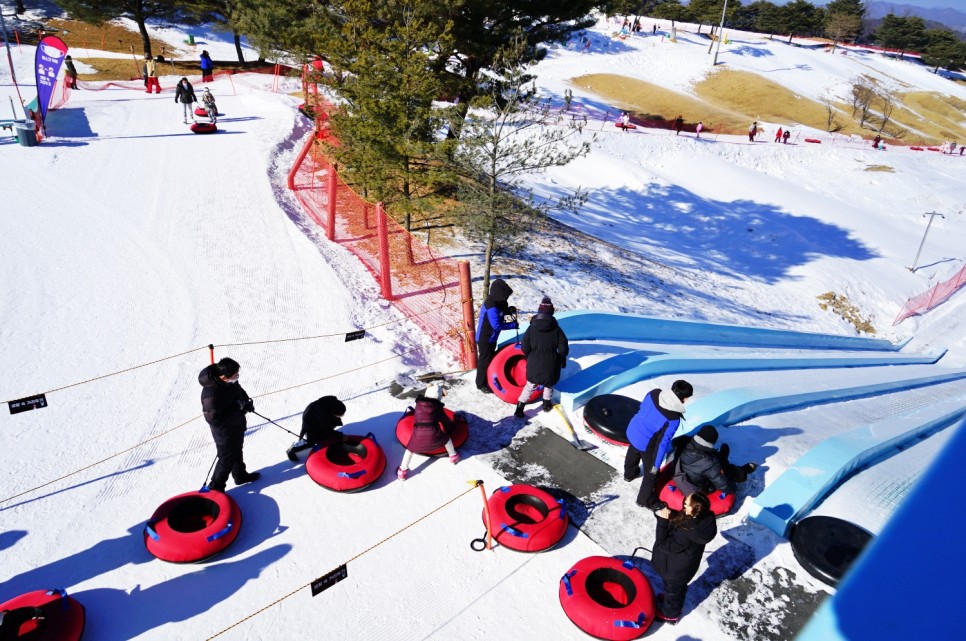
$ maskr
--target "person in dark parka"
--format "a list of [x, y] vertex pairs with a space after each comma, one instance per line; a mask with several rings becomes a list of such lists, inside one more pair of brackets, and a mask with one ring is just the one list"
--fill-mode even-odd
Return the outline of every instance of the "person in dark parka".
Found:
[[710, 501], [702, 494], [691, 494], [686, 497], [682, 511], [678, 512], [664, 508], [656, 512], [657, 520], [656, 533], [651, 562], [664, 584], [664, 600], [656, 614], [657, 619], [674, 624], [679, 620], [685, 601], [688, 584], [698, 571], [706, 544], [713, 540], [717, 533], [715, 518], [710, 509]]
[[194, 122], [193, 103], [197, 102], [197, 98], [190, 82], [184, 76], [177, 85], [174, 99], [176, 103], [180, 102], [183, 106], [184, 116], [184, 123], [187, 124], [189, 115]]
[[404, 481], [408, 475], [410, 462], [414, 453], [425, 453], [444, 446], [452, 464], [456, 464], [461, 459], [449, 435], [455, 428], [454, 421], [446, 414], [441, 398], [445, 393], [440, 385], [434, 384], [427, 387], [423, 395], [416, 397], [414, 415], [414, 426], [409, 441], [405, 445], [406, 450], [401, 463], [397, 470], [397, 478]]
[[335, 430], [343, 425], [342, 418], [346, 411], [346, 405], [335, 396], [327, 395], [309, 403], [303, 412], [302, 417], [302, 426], [298, 441], [293, 444], [286, 453], [291, 462], [298, 462], [297, 452], [320, 445], [327, 445], [342, 437], [341, 433]]
[[665, 506], [655, 496], [654, 488], [659, 468], [670, 449], [670, 444], [685, 412], [684, 402], [693, 395], [693, 388], [687, 381], [679, 380], [673, 383], [670, 390], [655, 389], [648, 393], [642, 401], [638, 412], [630, 421], [626, 431], [629, 444], [625, 457], [623, 474], [626, 481], [634, 481], [643, 464], [642, 482], [636, 501], [638, 506], [650, 509], [658, 509]]
[[732, 494], [736, 492], [738, 483], [744, 482], [757, 468], [756, 463], [747, 463], [739, 467], [727, 461], [731, 450], [726, 443], [722, 445], [720, 451], [714, 448], [718, 438], [718, 433], [715, 427], [709, 424], [701, 427], [694, 436], [685, 435], [676, 438], [671, 442], [675, 453], [673, 468], [673, 481], [683, 494], [700, 493], [706, 494], [715, 490]]
[[523, 411], [526, 403], [537, 386], [542, 386], [543, 412], [549, 412], [552, 408], [553, 387], [560, 379], [561, 369], [566, 366], [566, 360], [569, 353], [569, 344], [566, 336], [554, 317], [554, 307], [550, 297], [544, 296], [521, 341], [521, 349], [526, 358], [526, 383], [518, 399], [514, 415], [519, 418], [524, 418]]
[[65, 72], [68, 82], [69, 88], [77, 90], [77, 72], [71, 56], [67, 55], [65, 58]]
[[505, 315], [515, 315], [516, 308], [508, 305], [508, 299], [513, 291], [503, 279], [496, 279], [491, 284], [488, 296], [481, 307], [476, 332], [476, 340], [478, 352], [476, 383], [478, 389], [485, 393], [493, 393], [487, 380], [487, 370], [495, 354], [500, 332], [504, 330], [517, 328], [518, 324], [515, 318], [511, 321], [505, 321]]
[[202, 387], [201, 398], [204, 418], [209, 425], [216, 446], [218, 457], [209, 486], [210, 490], [224, 491], [230, 474], [237, 486], [257, 480], [262, 475], [258, 472], [248, 473], [243, 457], [244, 438], [247, 425], [245, 414], [254, 411], [254, 403], [238, 382], [240, 367], [232, 358], [223, 358], [218, 363], [210, 365], [200, 372], [198, 379]]

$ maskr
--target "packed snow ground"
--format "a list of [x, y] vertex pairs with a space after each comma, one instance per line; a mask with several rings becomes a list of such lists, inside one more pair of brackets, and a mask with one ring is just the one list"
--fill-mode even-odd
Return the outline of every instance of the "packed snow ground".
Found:
[[[240, 76], [211, 83], [222, 115], [215, 137], [188, 133], [170, 91], [159, 96], [121, 89], [75, 91], [68, 106], [48, 117], [49, 140], [30, 150], [1, 139], [0, 328], [0, 394], [4, 401], [47, 390], [50, 408], [0, 418], [0, 601], [39, 587], [65, 587], [87, 606], [89, 639], [207, 638], [350, 559], [348, 580], [310, 600], [308, 587], [223, 635], [225, 639], [578, 638], [556, 600], [559, 576], [588, 554], [625, 555], [652, 542], [650, 517], [634, 510], [627, 486], [594, 517], [595, 540], [571, 528], [562, 546], [546, 554], [472, 553], [468, 542], [482, 533], [480, 494], [465, 481], [483, 478], [489, 492], [504, 482], [487, 462], [488, 433], [505, 433], [510, 406], [456, 384], [446, 403], [473, 416], [472, 455], [454, 467], [444, 460], [424, 461], [404, 484], [390, 474], [403, 454], [391, 431], [406, 403], [386, 391], [393, 379], [453, 367], [387, 304], [358, 262], [309, 225], [285, 190], [285, 175], [308, 129], [289, 95], [271, 92], [271, 78]], [[588, 308], [836, 333], [855, 332], [845, 321], [818, 308], [815, 296], [831, 290], [848, 296], [888, 339], [913, 337], [912, 350], [949, 349], [944, 366], [966, 364], [960, 294], [926, 316], [890, 326], [903, 302], [963, 266], [963, 159], [897, 149], [877, 153], [866, 146], [748, 143], [744, 137], [675, 137], [662, 130], [622, 134], [609, 123], [591, 122], [599, 133], [591, 156], [531, 181], [545, 196], [581, 186], [591, 195], [580, 215], [559, 217], [578, 231], [607, 241], [598, 254], [614, 257], [613, 265], [573, 261], [539, 238], [527, 260], [554, 270], [508, 275], [520, 309], [534, 309], [542, 291], [552, 296], [558, 309]], [[338, 394], [348, 405], [346, 432], [375, 433], [390, 459], [387, 474], [367, 492], [345, 496], [321, 490], [283, 455], [293, 437], [256, 418], [246, 442], [247, 465], [264, 473], [260, 483], [230, 490], [246, 516], [239, 538], [225, 554], [202, 566], [174, 566], [152, 559], [141, 545], [143, 523], [163, 500], [201, 485], [215, 452], [200, 413], [196, 373], [208, 362], [207, 344], [242, 362], [242, 384], [256, 399], [256, 409], [297, 433], [303, 406], [322, 394]], [[676, 46], [650, 36], [621, 41], [607, 38], [614, 25], [600, 24], [589, 53], [559, 48], [537, 68], [540, 85], [559, 99], [570, 77], [603, 70], [682, 88], [710, 69], [706, 42], [685, 34]], [[719, 59], [731, 67], [757, 70], [810, 96], [854, 76], [856, 59], [734, 37]], [[709, 547], [708, 577], [732, 539], [744, 541], [756, 555], [748, 577], [764, 585], [797, 567], [787, 544], [737, 513], [718, 525], [728, 532]], [[678, 627], [654, 626], [652, 638], [731, 638], [720, 624], [720, 601], [697, 588]], [[861, 67], [915, 86], [963, 96], [965, 90], [916, 66], [869, 55]], [[216, 59], [234, 57], [230, 40], [212, 32], [195, 38]], [[916, 273], [907, 270], [921, 239], [926, 211], [938, 211]], [[11, 52], [21, 82], [30, 75], [34, 52], [27, 46]], [[465, 491], [463, 497], [356, 559], [357, 555]], [[765, 622], [781, 604], [764, 607], [752, 598], [743, 616]], [[575, 104], [606, 113], [609, 107], [574, 86]], [[174, 354], [183, 355], [105, 379], [64, 387]], [[821, 589], [799, 570], [795, 586], [806, 596]], [[7, 68], [0, 70], [0, 101], [13, 94]], [[343, 332], [373, 327], [365, 340], [344, 343]], [[184, 39], [184, 30], [157, 31], [175, 46]], [[627, 271], [621, 282], [601, 282], [606, 270]], [[894, 173], [865, 171], [873, 164], [890, 165]], [[122, 455], [61, 479], [120, 451]], [[303, 337], [298, 341], [240, 344]]]

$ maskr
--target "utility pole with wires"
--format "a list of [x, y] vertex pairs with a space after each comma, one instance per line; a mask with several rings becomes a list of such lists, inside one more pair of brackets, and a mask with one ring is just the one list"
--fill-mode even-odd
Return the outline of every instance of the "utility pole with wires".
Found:
[[927, 235], [935, 216], [939, 216], [942, 218], [946, 218], [943, 214], [936, 212], [923, 213], [923, 217], [928, 216], [930, 217], [921, 242], [912, 265], [909, 270], [913, 272], [917, 269], [917, 264], [926, 239]]

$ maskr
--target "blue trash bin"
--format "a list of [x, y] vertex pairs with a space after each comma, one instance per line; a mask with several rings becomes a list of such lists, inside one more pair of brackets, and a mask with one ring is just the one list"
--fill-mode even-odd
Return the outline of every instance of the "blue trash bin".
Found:
[[13, 126], [18, 142], [21, 146], [28, 147], [37, 146], [38, 142], [36, 133], [35, 124], [32, 120], [19, 120], [14, 122]]

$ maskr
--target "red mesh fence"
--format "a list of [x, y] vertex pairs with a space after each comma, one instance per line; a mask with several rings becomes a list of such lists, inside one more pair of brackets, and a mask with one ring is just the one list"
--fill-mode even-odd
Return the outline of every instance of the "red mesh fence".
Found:
[[928, 311], [945, 301], [956, 291], [966, 283], [966, 263], [956, 275], [944, 282], [938, 284], [928, 291], [908, 299], [892, 325], [897, 324], [908, 317]]
[[381, 212], [381, 205], [368, 202], [342, 181], [333, 167], [324, 156], [314, 133], [306, 143], [289, 176], [289, 186], [309, 217], [325, 231], [329, 239], [344, 246], [360, 260], [380, 286], [383, 297], [391, 302], [431, 337], [434, 342], [458, 360], [465, 369], [471, 366], [470, 352], [474, 348], [469, 335], [470, 328], [464, 326], [458, 261], [443, 256], [407, 231], [389, 216]]

